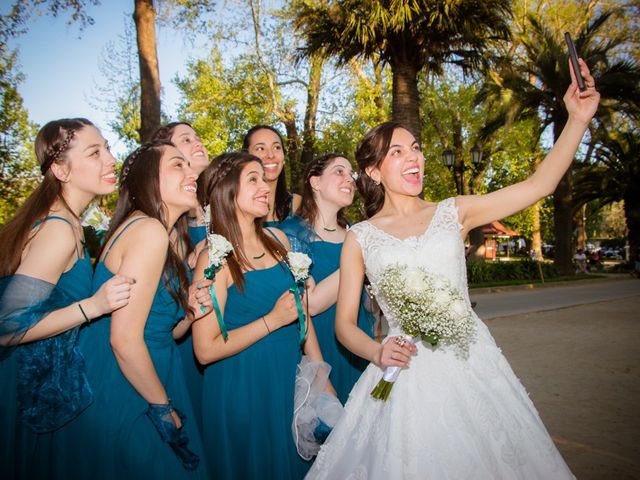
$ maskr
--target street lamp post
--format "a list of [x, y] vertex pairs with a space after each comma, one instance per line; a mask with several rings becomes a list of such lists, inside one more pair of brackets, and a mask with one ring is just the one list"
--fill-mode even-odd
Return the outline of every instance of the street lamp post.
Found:
[[[455, 151], [450, 148], [447, 148], [442, 151], [443, 162], [446, 167], [453, 172], [454, 178], [456, 185], [457, 195], [464, 195], [464, 172], [467, 168], [463, 161], [456, 164], [456, 156]], [[474, 169], [478, 166], [482, 160], [483, 153], [481, 147], [476, 143], [470, 150], [471, 161]]]

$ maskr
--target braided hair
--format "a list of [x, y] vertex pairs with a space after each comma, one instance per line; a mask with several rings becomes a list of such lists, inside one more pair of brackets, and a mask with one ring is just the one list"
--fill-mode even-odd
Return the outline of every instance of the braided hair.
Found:
[[[150, 217], [160, 221], [163, 226], [168, 226], [160, 190], [160, 167], [161, 159], [167, 147], [174, 147], [170, 141], [160, 140], [146, 143], [135, 150], [125, 159], [120, 174], [120, 183], [118, 199], [108, 232], [104, 238], [110, 239], [122, 224], [129, 218], [134, 211], [138, 210]], [[178, 238], [176, 244], [187, 246], [188, 251], [180, 256], [170, 241], [163, 271], [163, 276], [167, 289], [174, 300], [187, 312], [192, 310], [188, 304], [188, 289], [189, 283], [186, 267], [182, 258], [186, 258], [191, 253], [192, 249], [188, 234], [188, 227], [186, 215], [182, 215], [174, 225]], [[170, 279], [178, 277], [178, 288]], [[103, 249], [110, 243], [105, 241]]]
[[[215, 158], [200, 176], [206, 205], [215, 205], [211, 208], [209, 229], [208, 233], [223, 235], [234, 247], [233, 253], [226, 259], [234, 283], [239, 291], [243, 291], [244, 281], [243, 271], [252, 268], [243, 247], [242, 234], [238, 220], [236, 208], [237, 203], [236, 199], [240, 189], [240, 176], [246, 164], [256, 162], [262, 165], [261, 159], [244, 151], [221, 154]], [[281, 262], [286, 258], [287, 252], [283, 246], [267, 234], [262, 227], [262, 218], [255, 218], [254, 227], [259, 240], [270, 254]]]
[[48, 213], [56, 200], [60, 202], [63, 206], [72, 216], [77, 217], [64, 198], [63, 193], [64, 188], [63, 184], [54, 174], [50, 167], [55, 163], [63, 165], [69, 163], [68, 152], [73, 144], [76, 132], [94, 124], [85, 118], [66, 118], [48, 122], [38, 132], [35, 142], [35, 152], [43, 178], [41, 183], [18, 210], [13, 218], [5, 224], [0, 233], [0, 266], [0, 276], [13, 275], [20, 264], [23, 250], [33, 236], [33, 226], [36, 221], [44, 218]]

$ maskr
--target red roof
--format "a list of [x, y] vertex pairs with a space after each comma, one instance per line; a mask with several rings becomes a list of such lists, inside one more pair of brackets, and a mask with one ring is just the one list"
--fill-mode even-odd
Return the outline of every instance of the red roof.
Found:
[[505, 236], [517, 236], [521, 235], [518, 232], [514, 231], [500, 223], [499, 221], [494, 221], [490, 223], [482, 226], [482, 231], [484, 235]]

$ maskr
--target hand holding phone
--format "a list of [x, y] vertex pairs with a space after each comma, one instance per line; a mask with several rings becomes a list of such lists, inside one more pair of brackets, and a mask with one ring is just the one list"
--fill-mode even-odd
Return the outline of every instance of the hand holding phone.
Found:
[[569, 32], [565, 32], [565, 39], [568, 49], [568, 53], [578, 85], [580, 91], [585, 91], [586, 87], [584, 79], [581, 73], [576, 49]]

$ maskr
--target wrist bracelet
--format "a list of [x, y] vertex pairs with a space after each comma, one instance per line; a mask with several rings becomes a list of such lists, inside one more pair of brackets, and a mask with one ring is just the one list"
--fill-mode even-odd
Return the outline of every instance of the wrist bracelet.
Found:
[[266, 321], [265, 316], [262, 316], [262, 319], [267, 329], [269, 335], [271, 332], [271, 331]]
[[89, 323], [90, 321], [90, 320], [83, 309], [79, 301], [77, 304], [85, 320], [86, 321], [82, 323]]

